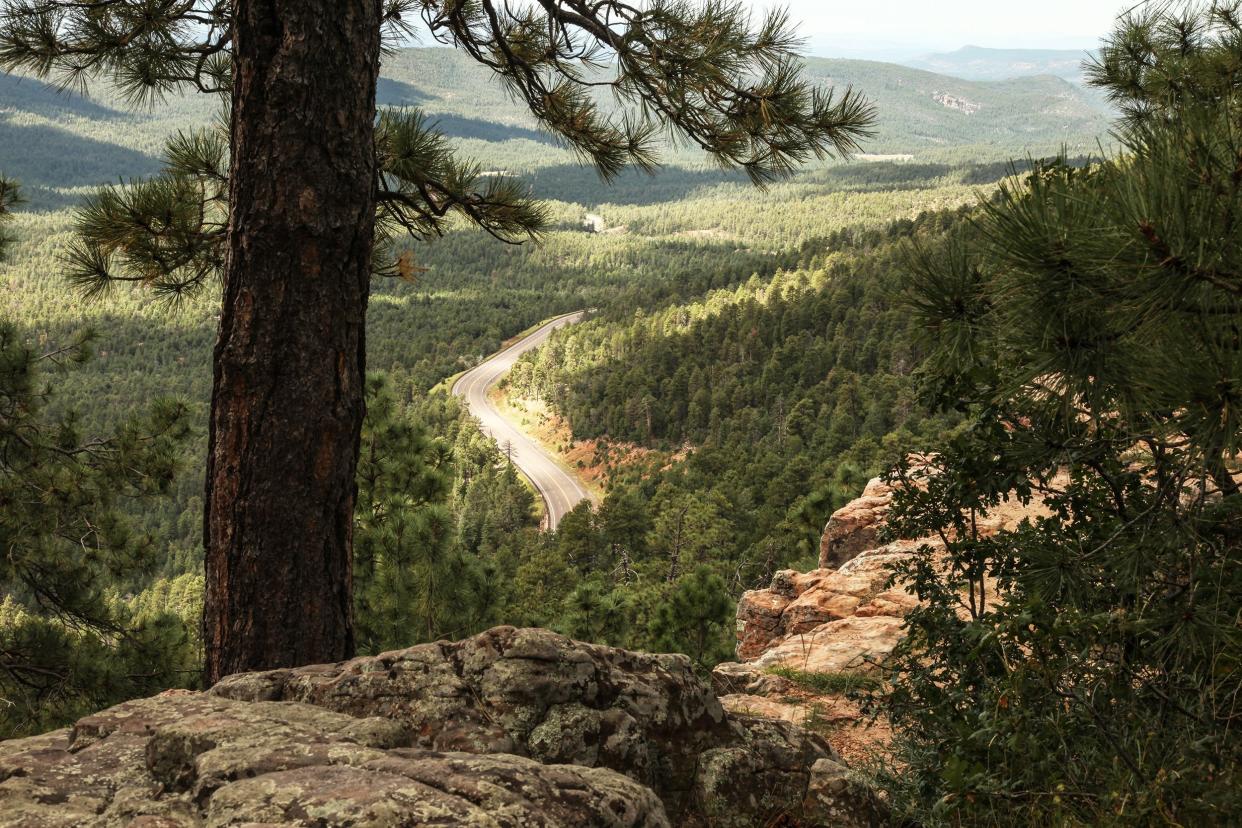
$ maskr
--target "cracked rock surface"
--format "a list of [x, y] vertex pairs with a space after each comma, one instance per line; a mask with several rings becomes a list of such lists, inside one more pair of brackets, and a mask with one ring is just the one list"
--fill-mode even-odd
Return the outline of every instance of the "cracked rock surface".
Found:
[[307, 705], [270, 702], [249, 703], [203, 694], [177, 693], [129, 702], [81, 720], [72, 728], [0, 745], [0, 825], [25, 826], [138, 826], [149, 828], [253, 824], [286, 825], [413, 825], [436, 824], [503, 826], [553, 825], [668, 826], [662, 805], [651, 791], [621, 775], [602, 769], [545, 765], [515, 756], [483, 756], [412, 749], [410, 734], [400, 723], [377, 718], [356, 718]]
[[649, 655], [575, 642], [546, 630], [500, 627], [457, 643], [439, 642], [343, 663], [231, 676], [206, 693], [172, 692], [123, 704], [78, 721], [72, 728], [0, 744], [0, 826], [137, 826], [144, 828], [257, 824], [299, 826], [477, 825], [482, 826], [712, 826], [869, 824], [841, 816], [856, 810], [836, 756], [823, 740], [789, 723], [729, 714], [683, 656]]

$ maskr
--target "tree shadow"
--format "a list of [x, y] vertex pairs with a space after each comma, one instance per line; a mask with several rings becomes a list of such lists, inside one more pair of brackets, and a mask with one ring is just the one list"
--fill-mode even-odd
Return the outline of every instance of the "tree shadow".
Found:
[[449, 137], [475, 139], [491, 142], [502, 142], [510, 140], [527, 140], [551, 146], [560, 146], [550, 135], [536, 130], [490, 121], [443, 113], [428, 113], [428, 119], [440, 132]]
[[[522, 175], [537, 196], [590, 206], [609, 204], [628, 206], [645, 206], [683, 200], [701, 191], [705, 197], [715, 196], [706, 190], [724, 185], [749, 185], [747, 177], [741, 171], [667, 166], [650, 175], [630, 168], [610, 182], [603, 182], [592, 168], [574, 164], [565, 164], [541, 168]], [[1010, 162], [966, 164], [897, 162], [857, 162], [836, 164], [798, 172], [790, 181], [797, 185], [810, 185], [824, 193], [850, 191], [904, 191], [935, 188], [949, 184], [984, 185], [999, 181], [1009, 174]], [[1019, 171], [1030, 168], [1026, 161], [1016, 164]]]
[[0, 108], [32, 112], [49, 117], [65, 114], [100, 120], [124, 120], [130, 118], [129, 114], [99, 104], [71, 90], [61, 89], [37, 79], [17, 75], [0, 73]]
[[160, 162], [156, 158], [120, 145], [82, 136], [58, 127], [17, 123], [10, 117], [0, 114], [0, 170], [30, 187], [60, 188], [96, 185], [119, 179], [151, 175], [160, 170]]
[[416, 106], [429, 99], [428, 95], [411, 84], [382, 76], [378, 80], [376, 91], [376, 106], [392, 106], [396, 107], [409, 106]]

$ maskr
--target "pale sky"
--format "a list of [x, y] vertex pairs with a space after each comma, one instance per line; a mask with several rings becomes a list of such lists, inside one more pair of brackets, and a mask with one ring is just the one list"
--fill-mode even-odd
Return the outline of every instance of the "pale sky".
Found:
[[[1140, 4], [1141, 0], [742, 0], [758, 14], [775, 6], [787, 8], [804, 41], [803, 53], [826, 57], [860, 57], [881, 60], [905, 60], [936, 51], [949, 51], [968, 45], [1004, 48], [1092, 49], [1113, 27], [1116, 16]], [[534, 0], [514, 0], [517, 5]], [[429, 37], [421, 41], [431, 46]]]
[[1137, 0], [860, 0], [747, 0], [757, 11], [776, 5], [788, 8], [807, 41], [807, 50], [814, 54], [862, 52], [951, 50], [968, 44], [998, 48], [1092, 48], [1112, 27], [1115, 16], [1136, 4]]

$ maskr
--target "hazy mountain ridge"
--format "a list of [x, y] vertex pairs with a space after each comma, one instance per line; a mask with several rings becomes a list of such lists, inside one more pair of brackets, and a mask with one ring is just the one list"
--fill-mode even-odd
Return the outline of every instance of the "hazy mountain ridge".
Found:
[[1093, 52], [1084, 50], [1040, 49], [998, 49], [968, 45], [952, 52], [928, 54], [911, 60], [899, 61], [902, 65], [970, 80], [1005, 80], [1022, 77], [1050, 75], [1081, 85], [1084, 79], [1083, 65], [1093, 56]]
[[875, 152], [909, 152], [954, 146], [982, 146], [1012, 156], [1054, 151], [1063, 144], [1073, 152], [1092, 152], [1098, 137], [1106, 135], [1110, 116], [1090, 94], [1062, 79], [1048, 75], [1000, 81], [974, 81], [887, 63], [850, 60], [809, 59], [806, 66], [811, 77], [833, 86], [854, 86], [868, 96], [878, 109], [878, 132], [866, 149]]
[[[987, 145], [1016, 156], [1038, 145], [1041, 150], [1065, 142], [1089, 149], [1107, 130], [1108, 117], [1094, 97], [1060, 78], [1046, 76], [991, 82], [971, 81], [885, 62], [844, 59], [806, 58], [807, 75], [814, 81], [840, 89], [855, 87], [877, 105], [879, 119], [876, 136], [866, 143], [865, 151], [916, 153], [922, 149], [961, 145]], [[383, 75], [405, 88], [419, 90], [422, 96], [416, 103], [429, 113], [463, 116], [532, 130], [536, 125], [523, 106], [513, 103], [499, 82], [467, 57], [448, 49], [403, 50], [385, 65]], [[967, 102], [973, 110], [968, 113], [938, 100], [938, 96]], [[472, 90], [469, 96], [461, 94], [462, 87]]]
[[[973, 81], [885, 62], [814, 57], [805, 59], [808, 77], [827, 86], [856, 88], [876, 104], [879, 114], [877, 133], [867, 144], [866, 151], [916, 153], [921, 149], [960, 145], [986, 145], [1018, 156], [1037, 145], [1044, 149], [1065, 141], [1084, 147], [1094, 147], [1095, 138], [1107, 132], [1107, 115], [1094, 97], [1057, 77], [1036, 77], [999, 81]], [[528, 129], [537, 127], [524, 106], [513, 102], [497, 78], [465, 56], [451, 49], [406, 49], [389, 59], [382, 73], [395, 87], [419, 92], [418, 100], [407, 94], [406, 101], [436, 115], [451, 115]], [[970, 112], [944, 103], [939, 97], [968, 102]], [[381, 95], [381, 104], [402, 103]], [[600, 102], [609, 106], [611, 96], [603, 95]]]
[[[1107, 129], [1106, 114], [1086, 93], [1063, 80], [1046, 76], [998, 82], [970, 81], [888, 63], [808, 58], [809, 77], [830, 86], [858, 88], [878, 106], [877, 134], [864, 146], [865, 152], [914, 154], [919, 160], [945, 160], [944, 152], [970, 146], [969, 158], [993, 160], [1054, 152], [1062, 143], [1075, 152], [1090, 152]], [[184, 95], [136, 111], [117, 95], [104, 92], [88, 99], [31, 78], [0, 77], [0, 170], [24, 181], [39, 206], [54, 206], [73, 196], [63, 191], [155, 172], [163, 139], [178, 130], [207, 125], [216, 112], [217, 101], [209, 95]], [[540, 132], [523, 104], [515, 103], [492, 72], [449, 48], [410, 48], [388, 57], [376, 96], [381, 106], [420, 106], [453, 138], [471, 141], [470, 153], [513, 170], [530, 172], [550, 165], [571, 165], [571, 154], [551, 148], [552, 138]], [[679, 147], [665, 157], [674, 166], [705, 167], [699, 153]]]

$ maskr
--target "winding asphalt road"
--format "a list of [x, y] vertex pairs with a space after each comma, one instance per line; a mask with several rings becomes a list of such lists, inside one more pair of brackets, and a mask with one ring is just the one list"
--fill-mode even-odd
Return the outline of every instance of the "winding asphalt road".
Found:
[[504, 418], [487, 396], [488, 392], [513, 366], [519, 357], [543, 344], [554, 330], [582, 320], [585, 310], [553, 319], [525, 337], [464, 374], [453, 384], [452, 393], [463, 399], [470, 413], [479, 421], [482, 431], [496, 440], [502, 451], [511, 446], [512, 461], [532, 483], [546, 504], [545, 529], [554, 530], [564, 516], [583, 500], [591, 500], [591, 495], [577, 479], [559, 466], [546, 451], [510, 421]]

